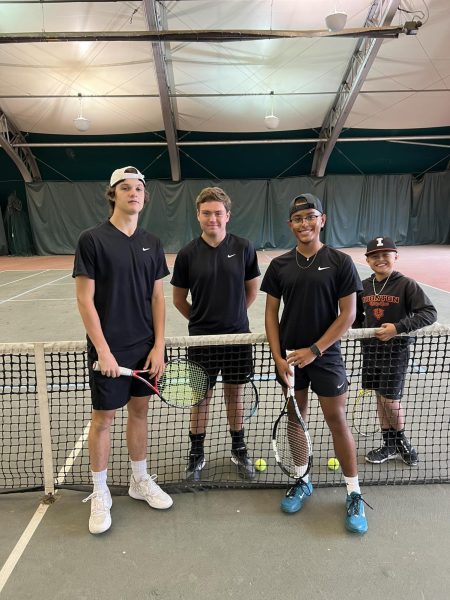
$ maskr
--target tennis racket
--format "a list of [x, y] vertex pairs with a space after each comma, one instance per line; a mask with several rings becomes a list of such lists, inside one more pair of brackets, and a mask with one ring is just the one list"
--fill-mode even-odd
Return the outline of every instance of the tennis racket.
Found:
[[[163, 375], [154, 386], [147, 377], [149, 370], [134, 370], [124, 367], [120, 367], [121, 376], [125, 376], [132, 377], [142, 382], [163, 401], [167, 404], [179, 408], [190, 408], [201, 403], [206, 396], [209, 386], [209, 377], [207, 371], [200, 365], [192, 361], [177, 359], [167, 361]], [[99, 366], [96, 361], [93, 365], [93, 371], [101, 371]]]
[[[245, 383], [241, 384], [230, 384], [228, 387], [228, 401], [232, 403], [233, 409], [233, 416], [237, 416], [244, 421], [248, 421], [256, 414], [259, 403], [259, 397], [257, 389], [253, 381], [249, 380]], [[225, 388], [223, 392], [225, 394]], [[223, 383], [224, 386], [227, 385]]]
[[374, 390], [366, 389], [360, 389], [357, 394], [352, 410], [352, 426], [355, 431], [364, 437], [372, 436], [381, 431], [377, 409], [377, 398]]
[[249, 421], [252, 417], [256, 415], [258, 409], [259, 403], [259, 397], [257, 389], [253, 381], [249, 381], [244, 385], [244, 389], [242, 395], [243, 399], [244, 413], [244, 421]]
[[299, 410], [295, 397], [293, 386], [294, 382], [292, 377], [284, 406], [273, 427], [272, 438], [272, 443], [276, 461], [281, 470], [290, 477], [298, 480], [304, 477], [311, 469], [313, 456], [311, 439], [308, 430]]

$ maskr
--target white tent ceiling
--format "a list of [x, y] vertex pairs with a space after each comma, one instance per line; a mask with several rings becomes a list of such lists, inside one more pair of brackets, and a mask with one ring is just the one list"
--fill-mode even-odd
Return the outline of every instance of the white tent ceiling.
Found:
[[[265, 132], [264, 117], [270, 111], [272, 90], [275, 114], [280, 118], [278, 132], [315, 128], [319, 132], [333, 103], [358, 40], [344, 36], [205, 43], [180, 41], [154, 44], [147, 41], [85, 41], [0, 44], [0, 110], [23, 133], [85, 136], [74, 128], [73, 120], [79, 113], [78, 93], [83, 95], [83, 114], [91, 123], [88, 133], [95, 136], [165, 131], [168, 138], [167, 119], [169, 115], [174, 131], [225, 132]], [[346, 28], [364, 27], [371, 6], [375, 3], [387, 4], [395, 0], [205, 0], [81, 2], [74, 0], [16, 0], [0, 3], [0, 33], [20, 35], [29, 32], [131, 32], [152, 30], [147, 14], [153, 10], [160, 30], [298, 30], [325, 29], [324, 17], [336, 8], [349, 13]], [[450, 13], [448, 0], [402, 0], [390, 24], [401, 25], [413, 18], [424, 22], [416, 35], [401, 35], [396, 39], [384, 40], [345, 121], [345, 127], [371, 129], [397, 129], [442, 127], [450, 125]], [[158, 74], [162, 69], [167, 86], [165, 100]], [[154, 47], [160, 47], [163, 57], [158, 65]]]

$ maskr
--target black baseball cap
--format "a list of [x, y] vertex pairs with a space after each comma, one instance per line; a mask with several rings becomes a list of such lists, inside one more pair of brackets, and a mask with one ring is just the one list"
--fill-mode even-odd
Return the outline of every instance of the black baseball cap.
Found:
[[388, 237], [378, 237], [368, 242], [365, 255], [367, 256], [375, 253], [381, 251], [397, 251], [396, 245], [392, 239]]
[[292, 214], [298, 211], [308, 209], [314, 209], [323, 214], [323, 210], [321, 202], [319, 198], [314, 195], [309, 193], [305, 193], [298, 196], [293, 199], [290, 205], [289, 212], [289, 219], [292, 215]]

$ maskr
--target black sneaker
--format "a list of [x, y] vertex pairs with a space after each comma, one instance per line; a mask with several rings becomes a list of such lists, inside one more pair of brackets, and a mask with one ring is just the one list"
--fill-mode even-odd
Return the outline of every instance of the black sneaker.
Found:
[[376, 464], [380, 464], [392, 459], [396, 458], [398, 454], [396, 447], [384, 445], [376, 449], [369, 451], [365, 457], [365, 460], [370, 463]]
[[254, 466], [251, 459], [248, 455], [246, 447], [241, 449], [233, 450], [231, 452], [231, 460], [237, 467], [238, 472], [240, 476], [245, 479], [254, 479], [256, 474]]
[[198, 481], [201, 477], [201, 472], [205, 465], [205, 459], [204, 454], [195, 454], [189, 453], [189, 459], [188, 464], [186, 468], [185, 475], [186, 480], [193, 480]]
[[397, 440], [396, 444], [396, 448], [399, 456], [400, 456], [404, 463], [410, 466], [415, 466], [418, 462], [418, 457], [417, 452], [410, 442], [405, 436], [403, 439]]

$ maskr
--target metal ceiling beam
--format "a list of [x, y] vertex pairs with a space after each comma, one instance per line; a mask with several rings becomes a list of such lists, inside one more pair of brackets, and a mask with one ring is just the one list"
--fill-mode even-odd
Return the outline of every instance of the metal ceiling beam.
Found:
[[[280, 97], [299, 96], [314, 96], [343, 94], [346, 92], [326, 91], [310, 91], [308, 92], [277, 92], [279, 93], [265, 92], [225, 93], [169, 93], [169, 98], [211, 98], [234, 97], [258, 97], [262, 96], [267, 97], [276, 96]], [[359, 95], [390, 94], [409, 93], [407, 94], [432, 93], [450, 93], [450, 88], [437, 88], [427, 89], [406, 88], [402, 89], [370, 90], [360, 90]], [[79, 94], [0, 94], [0, 99], [50, 99], [73, 98], [79, 98]], [[103, 94], [83, 94], [83, 99], [88, 98], [159, 98], [159, 94], [115, 94], [111, 93]], [[172, 89], [172, 84], [169, 89]]]
[[[168, 65], [166, 58], [170, 51], [168, 45], [160, 41], [156, 42], [152, 42], [152, 48], [157, 79], [163, 121], [166, 137], [170, 163], [172, 180], [177, 183], [181, 178], [181, 173], [179, 151], [177, 144], [176, 107], [175, 100], [172, 101], [170, 85], [174, 86], [173, 74], [172, 69]], [[155, 0], [144, 0], [145, 16], [150, 30], [159, 30], [163, 27], [167, 27], [167, 22], [165, 8], [155, 2]]]
[[36, 161], [24, 137], [20, 131], [10, 119], [0, 109], [0, 147], [2, 147], [18, 168], [25, 182], [33, 182], [42, 180]]
[[[271, 138], [269, 139], [218, 140], [177, 141], [177, 146], [221, 146], [273, 144], [277, 145], [286, 144], [307, 144], [326, 143], [328, 139], [310, 138], [295, 138], [291, 139], [281, 138]], [[81, 142], [45, 142], [17, 143], [14, 147], [107, 147], [162, 147], [168, 144], [164, 141], [144, 141], [124, 142], [120, 141], [110, 142], [91, 141]], [[359, 137], [339, 138], [336, 143], [375, 142], [391, 142], [408, 141], [410, 142], [422, 140], [450, 140], [450, 135], [443, 135], [387, 136]], [[447, 146], [442, 146], [450, 148], [450, 144]]]
[[[360, 28], [352, 28], [334, 32], [327, 30], [221, 30], [159, 30], [118, 32], [108, 31], [44, 32], [26, 32], [0, 33], [0, 44], [13, 43], [74, 42], [85, 41], [164, 42], [177, 42], [220, 43], [238, 41], [249, 41], [273, 39], [320, 38], [336, 37], [349, 38], [398, 38], [400, 34], [415, 35], [421, 24], [420, 22], [411, 22], [409, 27], [403, 26], [371, 26]], [[152, 4], [155, 0], [144, 0], [145, 5]]]
[[[380, 48], [383, 40], [377, 39], [360, 38], [350, 60], [340, 85], [335, 99], [323, 122], [319, 137], [328, 139], [327, 143], [317, 145], [313, 159], [312, 174], [318, 177], [323, 177], [331, 154], [364, 82]], [[391, 23], [400, 4], [400, 0], [374, 0], [368, 14], [365, 25], [370, 26], [376, 25], [385, 26]]]

